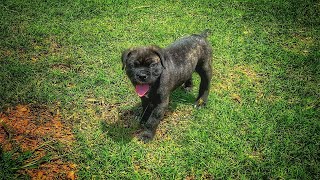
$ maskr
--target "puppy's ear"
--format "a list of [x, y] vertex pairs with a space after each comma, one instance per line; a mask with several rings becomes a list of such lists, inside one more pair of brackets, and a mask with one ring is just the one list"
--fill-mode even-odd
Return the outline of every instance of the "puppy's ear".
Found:
[[166, 64], [164, 62], [165, 60], [163, 51], [160, 47], [156, 46], [150, 46], [150, 49], [158, 55], [160, 59], [161, 64], [165, 70], [167, 68], [163, 65]]
[[132, 53], [133, 49], [131, 48], [129, 49], [128, 49], [124, 51], [123, 51], [121, 59], [122, 59], [122, 70], [124, 70], [126, 66], [127, 61], [130, 56]]

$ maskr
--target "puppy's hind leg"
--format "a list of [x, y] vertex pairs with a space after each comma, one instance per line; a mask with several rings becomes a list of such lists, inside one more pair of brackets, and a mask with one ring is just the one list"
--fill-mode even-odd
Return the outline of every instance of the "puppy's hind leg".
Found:
[[183, 85], [184, 90], [187, 92], [191, 92], [193, 87], [193, 85], [192, 78], [191, 78], [187, 80]]
[[195, 103], [195, 105], [196, 107], [200, 107], [206, 105], [209, 93], [210, 87], [210, 83], [212, 75], [212, 71], [211, 64], [207, 63], [205, 63], [201, 65], [197, 65], [196, 70], [196, 72], [200, 75], [201, 81], [200, 83], [199, 94]]

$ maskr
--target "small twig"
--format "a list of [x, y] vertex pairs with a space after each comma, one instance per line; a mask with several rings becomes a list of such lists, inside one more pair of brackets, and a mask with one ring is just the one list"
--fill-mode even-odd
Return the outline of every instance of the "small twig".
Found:
[[60, 159], [70, 154], [64, 154], [62, 155], [53, 157], [49, 160], [54, 161]]
[[16, 168], [12, 168], [12, 170], [26, 169], [27, 168], [34, 165], [40, 164], [46, 161], [45, 160], [46, 156], [48, 157], [48, 155], [46, 155], [45, 156], [38, 159], [34, 158], [33, 161], [30, 162], [22, 166]]
[[[40, 164], [45, 161], [43, 159], [48, 155], [44, 155], [46, 156], [39, 158], [41, 159], [37, 159], [33, 158], [36, 159], [22, 166], [16, 168], [12, 168], [12, 170], [24, 169], [37, 164]], [[34, 155], [35, 151], [39, 149], [44, 146], [45, 146], [54, 141], [55, 140], [51, 140], [51, 141], [44, 142], [44, 143], [40, 145], [32, 151], [31, 150], [32, 155], [31, 158]]]
[[15, 170], [24, 169], [37, 164], [40, 162], [41, 163], [39, 160], [34, 160], [36, 161], [31, 161], [31, 162], [24, 165], [20, 167], [16, 168], [12, 168], [12, 170]]
[[[52, 140], [45, 142], [40, 145], [33, 150], [32, 153], [44, 146], [49, 144], [50, 143], [55, 141], [56, 140]], [[51, 145], [50, 147], [52, 147]]]
[[139, 7], [134, 7], [133, 10], [145, 8], [150, 8], [152, 6], [137, 6]]

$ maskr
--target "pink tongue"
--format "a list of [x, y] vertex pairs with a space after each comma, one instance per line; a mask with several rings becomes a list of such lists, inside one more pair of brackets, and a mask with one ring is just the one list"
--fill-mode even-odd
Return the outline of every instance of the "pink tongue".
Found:
[[149, 85], [147, 84], [144, 84], [140, 85], [136, 85], [136, 88], [135, 89], [137, 93], [139, 96], [140, 97], [144, 96], [148, 91], [149, 89]]

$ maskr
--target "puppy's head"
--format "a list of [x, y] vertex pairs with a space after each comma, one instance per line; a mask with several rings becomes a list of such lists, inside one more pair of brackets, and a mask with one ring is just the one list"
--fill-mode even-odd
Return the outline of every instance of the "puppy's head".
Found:
[[152, 84], [154, 84], [161, 74], [164, 68], [164, 59], [162, 51], [159, 47], [153, 46], [147, 47], [141, 47], [129, 49], [122, 53], [122, 57], [123, 69], [125, 69], [128, 76], [131, 81], [135, 87], [137, 94], [141, 97], [147, 94]]

